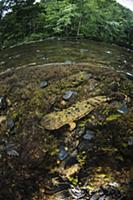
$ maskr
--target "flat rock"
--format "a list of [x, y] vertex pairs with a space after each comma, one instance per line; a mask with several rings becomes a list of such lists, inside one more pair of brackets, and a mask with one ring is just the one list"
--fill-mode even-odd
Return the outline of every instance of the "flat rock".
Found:
[[7, 108], [8, 104], [7, 100], [5, 96], [0, 96], [0, 109], [2, 110]]
[[83, 135], [83, 139], [88, 140], [92, 140], [94, 138], [95, 134], [94, 132], [90, 130], [86, 130], [85, 134]]
[[128, 72], [127, 71], [126, 75], [128, 79], [133, 80], [133, 74], [132, 74]]
[[66, 91], [63, 96], [64, 101], [65, 100], [68, 100], [73, 96], [77, 94], [77, 92], [73, 91]]
[[126, 103], [122, 103], [124, 104], [118, 109], [116, 110], [120, 113], [123, 114], [128, 112], [128, 108]]
[[45, 80], [40, 83], [40, 88], [44, 88], [48, 86], [48, 81]]
[[128, 143], [129, 146], [133, 146], [133, 137], [131, 138], [129, 138]]
[[67, 159], [68, 153], [64, 146], [61, 146], [60, 148], [59, 155], [58, 156], [61, 161], [65, 159], [66, 157]]
[[11, 130], [12, 129], [14, 128], [15, 124], [14, 120], [11, 118], [12, 119], [8, 119], [7, 122], [7, 128]]
[[71, 60], [66, 60], [64, 63], [69, 65], [73, 63]]

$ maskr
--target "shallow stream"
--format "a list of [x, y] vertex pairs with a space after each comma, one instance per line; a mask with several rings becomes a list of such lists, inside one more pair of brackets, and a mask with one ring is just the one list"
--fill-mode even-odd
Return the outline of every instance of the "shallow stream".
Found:
[[133, 174], [133, 113], [133, 52], [128, 49], [114, 45], [85, 40], [58, 40], [60, 39], [37, 42], [29, 44], [25, 44], [0, 51], [0, 181], [0, 199], [4, 200], [23, 199], [31, 200], [40, 199], [56, 200], [65, 199], [114, 200], [125, 199], [129, 200], [133, 198], [132, 190]]

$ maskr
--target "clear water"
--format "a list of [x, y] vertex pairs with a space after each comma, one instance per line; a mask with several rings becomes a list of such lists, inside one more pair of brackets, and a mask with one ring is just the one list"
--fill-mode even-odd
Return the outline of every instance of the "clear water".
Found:
[[0, 71], [3, 71], [10, 68], [14, 68], [30, 64], [38, 64], [62, 62], [69, 63], [73, 62], [77, 63], [81, 62], [94, 63], [97, 65], [98, 63], [103, 64], [110, 67], [114, 67], [117, 69], [129, 71], [131, 74], [133, 71], [133, 51], [130, 50], [122, 47], [117, 46], [113, 44], [109, 44], [87, 40], [48, 40], [46, 41], [38, 42], [29, 44], [25, 44], [0, 51]]

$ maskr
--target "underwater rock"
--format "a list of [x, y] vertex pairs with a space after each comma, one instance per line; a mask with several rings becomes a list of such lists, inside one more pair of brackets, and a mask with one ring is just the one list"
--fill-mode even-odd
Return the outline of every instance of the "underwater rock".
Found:
[[92, 140], [94, 138], [95, 134], [94, 132], [90, 130], [86, 130], [84, 136], [83, 134], [83, 139], [88, 140]]
[[92, 151], [93, 147], [93, 143], [89, 141], [88, 143], [88, 140], [84, 140], [86, 139], [82, 140], [79, 144], [77, 148], [78, 151], [88, 151], [86, 152]]
[[89, 199], [92, 200], [98, 200], [99, 199], [99, 195], [97, 194], [93, 194], [95, 195], [91, 195], [93, 196]]
[[0, 64], [0, 65], [4, 65], [5, 63], [5, 61], [1, 61]]
[[128, 145], [131, 146], [133, 145], [133, 138], [130, 138], [128, 141]]
[[64, 95], [63, 96], [64, 101], [65, 100], [69, 100], [73, 95], [77, 95], [77, 92], [73, 91], [66, 91]]
[[74, 187], [72, 184], [71, 187], [69, 190], [69, 192], [73, 198], [78, 200], [79, 199], [85, 198], [85, 197], [87, 193], [88, 192], [84, 189], [82, 189], [78, 186]]
[[26, 66], [33, 66], [37, 64], [36, 62], [32, 62], [34, 63], [30, 63]]
[[107, 54], [112, 54], [112, 52], [110, 51], [106, 51]]
[[12, 149], [13, 150], [8, 150], [7, 153], [9, 156], [19, 156], [18, 152], [16, 150]]
[[40, 88], [44, 88], [48, 86], [48, 81], [45, 80], [40, 83]]
[[12, 129], [14, 128], [15, 124], [14, 120], [11, 118], [12, 119], [8, 119], [7, 122], [7, 128], [11, 130]]
[[11, 143], [7, 144], [6, 144], [3, 150], [8, 154], [6, 155], [13, 156], [19, 156], [19, 153], [15, 150], [14, 149], [15, 145], [13, 144], [9, 144]]
[[120, 113], [123, 114], [128, 112], [128, 108], [126, 103], [122, 103], [124, 104], [118, 109], [116, 110]]
[[78, 138], [82, 136], [85, 132], [85, 127], [81, 127], [80, 129], [80, 127], [76, 129], [75, 132], [75, 137]]
[[119, 189], [112, 186], [107, 186], [105, 187], [101, 187], [99, 190], [93, 191], [91, 197], [90, 196], [89, 200], [120, 200], [125, 199], [124, 197], [119, 190]]
[[123, 63], [126, 64], [127, 64], [127, 60], [124, 60]]
[[67, 152], [65, 147], [63, 146], [60, 147], [59, 155], [58, 156], [61, 161], [67, 158], [68, 154], [68, 152]]
[[62, 100], [60, 104], [63, 106], [66, 106], [67, 102], [66, 104], [66, 101]]
[[63, 63], [66, 64], [68, 64], [69, 65], [73, 63], [71, 60], [67, 60]]
[[0, 96], [0, 109], [3, 110], [7, 108], [8, 104], [6, 96]]
[[67, 169], [71, 167], [74, 167], [75, 164], [75, 167], [77, 163], [78, 165], [78, 161], [77, 158], [78, 152], [76, 148], [65, 161], [64, 164], [63, 163], [65, 170], [67, 167]]
[[90, 73], [86, 73], [85, 78], [85, 80], [88, 80], [92, 78], [94, 76]]
[[128, 79], [133, 80], [133, 74], [132, 74], [128, 72], [127, 71], [126, 75]]
[[114, 82], [112, 84], [111, 82], [110, 88], [112, 92], [117, 92], [118, 90], [118, 83]]
[[18, 54], [14, 56], [12, 57], [14, 58], [18, 58], [22, 55]]

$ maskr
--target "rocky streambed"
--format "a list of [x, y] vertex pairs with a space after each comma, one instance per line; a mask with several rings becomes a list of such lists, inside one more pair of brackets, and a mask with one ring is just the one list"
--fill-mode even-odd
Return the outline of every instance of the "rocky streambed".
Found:
[[27, 64], [6, 70], [1, 72], [0, 77], [0, 181], [0, 199], [18, 200], [25, 199], [29, 200], [42, 199], [54, 200], [66, 199], [113, 200], [132, 199], [133, 195], [132, 189], [133, 187], [133, 157], [132, 153], [133, 149], [133, 75], [129, 71], [117, 69], [110, 64], [110, 68], [105, 62], [83, 61], [76, 63], [68, 62], [31, 64]]

